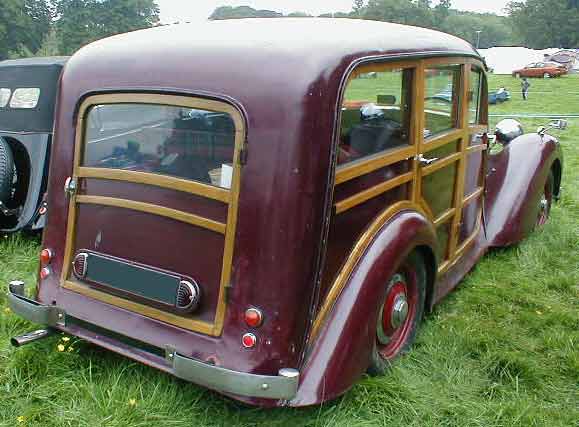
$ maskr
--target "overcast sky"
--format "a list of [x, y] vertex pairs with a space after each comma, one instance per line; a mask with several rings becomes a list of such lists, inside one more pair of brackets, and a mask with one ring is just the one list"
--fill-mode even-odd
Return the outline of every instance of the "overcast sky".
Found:
[[[216, 7], [228, 5], [233, 6], [246, 5], [258, 9], [267, 9], [287, 13], [298, 11], [306, 12], [313, 15], [317, 15], [328, 12], [339, 11], [349, 12], [352, 8], [353, 0], [237, 0], [156, 0], [161, 12], [161, 21], [164, 23], [205, 20]], [[452, 0], [453, 8], [472, 11], [501, 13], [508, 0], [487, 0], [483, 2], [475, 0]], [[433, 4], [437, 4], [437, 0], [433, 0]]]

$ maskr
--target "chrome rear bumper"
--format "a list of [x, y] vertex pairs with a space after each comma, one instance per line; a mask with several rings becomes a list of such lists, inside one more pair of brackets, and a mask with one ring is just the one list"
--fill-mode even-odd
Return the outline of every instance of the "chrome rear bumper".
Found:
[[[219, 392], [248, 397], [282, 400], [289, 400], [296, 396], [299, 381], [299, 371], [287, 368], [280, 369], [277, 376], [256, 375], [232, 370], [210, 364], [181, 355], [171, 346], [167, 346], [165, 350], [165, 359], [169, 367], [168, 372], [177, 377], [206, 387]], [[9, 306], [14, 313], [34, 323], [57, 328], [66, 328], [67, 313], [59, 307], [43, 305], [24, 296], [24, 284], [20, 282], [11, 282], [9, 287], [8, 300]]]

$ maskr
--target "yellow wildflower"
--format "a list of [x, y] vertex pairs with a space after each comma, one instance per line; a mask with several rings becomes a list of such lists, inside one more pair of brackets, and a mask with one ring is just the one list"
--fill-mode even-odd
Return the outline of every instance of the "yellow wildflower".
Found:
[[5, 307], [7, 308], [4, 308], [4, 313], [8, 314], [11, 313], [11, 309], [9, 307]]
[[57, 347], [58, 351], [60, 352], [64, 352], [65, 350], [65, 346], [61, 344], [60, 343]]
[[68, 352], [72, 352], [74, 349], [71, 345], [68, 349]]
[[64, 336], [63, 338], [62, 336], [62, 341], [66, 342], [70, 341], [70, 337], [68, 337]]
[[132, 398], [128, 401], [129, 406], [133, 406], [132, 407], [136, 406], [137, 402], [136, 399]]
[[17, 422], [20, 423], [24, 423], [25, 421], [25, 417], [23, 416], [18, 416], [17, 418]]

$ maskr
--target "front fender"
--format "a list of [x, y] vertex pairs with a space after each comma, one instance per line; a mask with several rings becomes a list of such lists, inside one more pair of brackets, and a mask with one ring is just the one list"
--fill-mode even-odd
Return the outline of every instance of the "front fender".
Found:
[[[498, 247], [511, 245], [520, 241], [528, 235], [535, 227], [540, 199], [545, 183], [552, 168], [557, 164], [559, 172], [562, 165], [562, 152], [559, 144], [556, 139], [548, 135], [542, 137], [537, 134], [526, 134], [515, 139], [498, 154], [489, 156], [485, 197], [485, 211], [486, 235], [489, 247]], [[560, 182], [556, 179], [556, 186]]]
[[[338, 293], [334, 293], [336, 301], [326, 301], [323, 307], [331, 307], [326, 311], [322, 308], [314, 326], [308, 345], [307, 355], [302, 370], [302, 380], [295, 398], [289, 403], [293, 406], [301, 406], [317, 404], [332, 399], [348, 390], [353, 384], [367, 369], [375, 339], [375, 329], [379, 308], [379, 303], [384, 297], [385, 285], [409, 252], [418, 247], [427, 252], [430, 272], [436, 272], [436, 234], [432, 224], [425, 215], [415, 210], [405, 209], [395, 213], [381, 223], [380, 217], [369, 229], [376, 227], [360, 255], [355, 261], [354, 267]], [[362, 244], [363, 236], [356, 246]], [[337, 279], [332, 289], [339, 284]], [[430, 275], [433, 282], [435, 273]], [[332, 300], [332, 290], [328, 298]], [[343, 268], [347, 268], [347, 261]]]

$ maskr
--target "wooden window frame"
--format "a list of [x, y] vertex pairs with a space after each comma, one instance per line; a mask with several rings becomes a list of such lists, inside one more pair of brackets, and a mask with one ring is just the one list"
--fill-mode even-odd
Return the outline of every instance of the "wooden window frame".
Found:
[[[189, 330], [212, 336], [220, 336], [224, 325], [226, 309], [226, 287], [230, 283], [241, 177], [240, 154], [243, 148], [246, 133], [245, 122], [241, 112], [230, 103], [183, 95], [177, 95], [142, 93], [113, 93], [111, 94], [90, 96], [81, 103], [77, 116], [73, 173], [75, 179], [83, 178], [115, 180], [161, 187], [196, 195], [226, 204], [228, 210], [227, 219], [225, 224], [203, 217], [157, 205], [130, 200], [96, 196], [77, 195], [70, 198], [69, 204], [67, 232], [61, 282], [62, 287], [100, 301], [158, 320]], [[106, 293], [92, 288], [75, 280], [71, 273], [72, 262], [76, 232], [76, 217], [78, 204], [94, 204], [134, 210], [169, 218], [209, 230], [224, 235], [224, 247], [219, 292], [215, 315], [213, 322], [204, 321], [167, 312]], [[229, 190], [195, 181], [153, 173], [121, 170], [105, 168], [91, 168], [81, 166], [86, 134], [86, 118], [88, 110], [95, 105], [127, 103], [162, 105], [199, 109], [230, 114], [235, 126], [235, 142], [234, 149], [232, 186]]]

